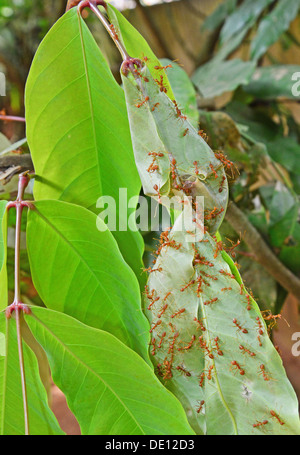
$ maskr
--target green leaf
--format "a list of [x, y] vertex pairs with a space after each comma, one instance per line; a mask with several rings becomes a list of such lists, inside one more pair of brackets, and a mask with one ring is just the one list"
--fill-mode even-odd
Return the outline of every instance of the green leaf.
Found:
[[223, 43], [231, 39], [234, 35], [242, 30], [249, 30], [255, 23], [257, 19], [265, 8], [274, 1], [272, 0], [246, 0], [237, 8], [236, 8], [233, 14], [229, 15], [221, 31], [220, 37], [222, 43]]
[[266, 143], [271, 141], [280, 134], [280, 126], [273, 121], [270, 117], [263, 112], [253, 109], [238, 101], [231, 101], [226, 107], [226, 111], [233, 119], [237, 124], [241, 131], [242, 136], [248, 138], [253, 142], [266, 144]]
[[91, 212], [81, 207], [60, 201], [39, 201], [34, 203], [34, 209], [30, 210], [28, 215], [27, 242], [31, 271], [34, 284], [39, 294], [47, 307], [64, 312], [91, 326], [103, 329], [113, 334], [144, 357], [147, 358], [148, 330], [148, 324], [141, 310], [140, 299], [140, 292], [137, 279], [122, 257], [115, 240], [109, 230], [101, 231], [97, 229], [105, 229], [104, 222]]
[[213, 13], [208, 16], [205, 20], [202, 25], [203, 29], [209, 30], [213, 31], [214, 30], [221, 25], [223, 21], [227, 18], [227, 16], [233, 12], [236, 6], [237, 0], [224, 0], [213, 12]]
[[160, 61], [163, 66], [171, 65], [173, 67], [167, 70], [168, 79], [170, 83], [176, 100], [178, 104], [185, 114], [189, 119], [192, 125], [196, 128], [198, 127], [199, 115], [197, 107], [196, 91], [188, 75], [181, 66], [174, 62], [169, 59], [161, 59]]
[[2, 200], [4, 201], [0, 201], [0, 221], [1, 225], [0, 232], [0, 311], [6, 308], [8, 304], [8, 291], [7, 286], [8, 286], [6, 262], [7, 258], [7, 211], [6, 209], [7, 205], [7, 201]]
[[199, 67], [192, 76], [192, 80], [198, 89], [201, 95], [205, 98], [211, 98], [236, 89], [239, 85], [248, 83], [255, 69], [255, 62], [245, 62], [239, 59], [232, 59], [234, 60], [222, 61], [214, 60]]
[[[0, 434], [5, 435], [25, 435], [23, 401], [18, 352], [16, 323], [14, 318], [7, 320], [3, 311], [0, 315]], [[58, 435], [63, 433], [58, 424], [54, 415], [50, 409], [47, 402], [47, 395], [39, 376], [38, 363], [36, 357], [28, 346], [23, 341], [23, 347], [25, 371], [26, 384], [28, 403], [29, 431], [31, 435]]]
[[[228, 197], [228, 187], [222, 163], [216, 157], [212, 150], [187, 119], [155, 82], [146, 66], [140, 71], [143, 79], [139, 79], [141, 86], [141, 92], [131, 76], [122, 76], [126, 99], [134, 151], [137, 165], [143, 185], [144, 193], [156, 198], [160, 202], [168, 202], [168, 198], [162, 200], [160, 196], [178, 196], [182, 200], [187, 194], [186, 188], [190, 188], [190, 195], [194, 197], [202, 195], [205, 199], [205, 210], [210, 211], [217, 207], [219, 215], [206, 222], [210, 229], [214, 232], [222, 221]], [[140, 99], [143, 104], [139, 108], [136, 100]], [[160, 156], [153, 157], [153, 153], [160, 153]], [[152, 164], [158, 167], [151, 169]], [[219, 191], [222, 184], [223, 190]], [[176, 164], [172, 164], [175, 158]]]
[[[190, 234], [178, 229], [179, 217], [159, 255], [154, 267], [157, 271], [151, 273], [148, 283], [148, 291], [144, 303], [147, 315], [152, 325], [152, 343], [155, 347], [152, 358], [158, 372], [165, 384], [182, 402], [191, 425], [197, 433], [220, 434], [300, 434], [297, 399], [294, 391], [286, 376], [281, 359], [270, 340], [258, 306], [242, 284], [238, 271], [231, 268], [233, 261], [224, 250], [220, 252], [221, 245], [205, 233], [203, 240], [195, 243]], [[270, 411], [276, 413], [284, 423], [282, 426]], [[254, 427], [257, 421], [269, 421], [265, 425]]]
[[272, 159], [286, 168], [287, 170], [299, 175], [300, 175], [300, 147], [298, 143], [293, 138], [289, 137], [279, 137], [272, 141], [267, 143], [268, 152]]
[[107, 4], [107, 11], [110, 22], [114, 25], [116, 31], [121, 42], [124, 46], [127, 52], [131, 57], [140, 59], [142, 60], [146, 58], [147, 65], [153, 77], [156, 75], [157, 77], [162, 76], [168, 95], [172, 100], [174, 97], [171, 86], [164, 70], [156, 70], [154, 66], [161, 66], [160, 62], [151, 49], [148, 43], [143, 37], [126, 19], [117, 9], [108, 3]]
[[[97, 213], [101, 212], [96, 206], [98, 198], [105, 196], [113, 197], [117, 205], [117, 215], [121, 222], [127, 224], [127, 217], [118, 205], [125, 206], [130, 198], [139, 194], [140, 182], [134, 161], [123, 91], [116, 82], [106, 62], [88, 28], [74, 8], [56, 22], [41, 44], [34, 58], [26, 86], [26, 116], [28, 141], [36, 173], [34, 192], [35, 199], [58, 199], [79, 204]], [[143, 244], [140, 233], [128, 230], [113, 232], [124, 258], [141, 279], [142, 256]], [[127, 197], [122, 202], [119, 192], [121, 188], [127, 189]], [[128, 216], [135, 210], [128, 209]]]
[[108, 333], [88, 327], [66, 315], [41, 308], [34, 308], [33, 315], [25, 318], [33, 334], [45, 350], [49, 359], [54, 382], [65, 394], [70, 408], [78, 420], [83, 434], [126, 435], [142, 434], [181, 435], [193, 433], [187, 422], [183, 410], [178, 402], [159, 382], [151, 369], [142, 359], [113, 336]]
[[296, 16], [300, 6], [299, 0], [279, 0], [273, 10], [263, 18], [259, 25], [257, 33], [251, 43], [250, 51], [251, 59], [257, 60], [266, 52], [268, 48], [278, 40], [282, 33], [288, 29], [291, 22]]
[[300, 71], [300, 65], [270, 65], [272, 66], [260, 67], [255, 71], [250, 81], [247, 85], [243, 86], [243, 90], [257, 98], [264, 99], [273, 99], [279, 97], [285, 97], [291, 99], [295, 98], [292, 91], [293, 86], [295, 82], [292, 78], [293, 74]]

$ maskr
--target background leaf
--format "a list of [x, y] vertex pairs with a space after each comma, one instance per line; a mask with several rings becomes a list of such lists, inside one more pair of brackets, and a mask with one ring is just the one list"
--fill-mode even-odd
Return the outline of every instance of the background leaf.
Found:
[[295, 98], [292, 92], [292, 88], [295, 83], [292, 79], [293, 74], [300, 71], [300, 65], [269, 65], [271, 66], [261, 67], [256, 69], [249, 83], [242, 87], [244, 91], [249, 94], [260, 99], [273, 99], [279, 97], [285, 97], [291, 99]]
[[244, 0], [240, 6], [234, 10], [232, 14], [228, 16], [222, 29], [220, 35], [221, 42], [223, 43], [231, 39], [234, 35], [242, 30], [247, 30], [255, 24], [255, 22], [259, 16], [266, 7], [274, 1], [272, 0]]
[[239, 59], [232, 59], [234, 60], [222, 61], [214, 60], [199, 67], [192, 76], [192, 80], [201, 94], [205, 98], [211, 98], [236, 89], [239, 85], [248, 83], [255, 69], [255, 62], [245, 62]]
[[252, 60], [258, 60], [267, 50], [271, 45], [275, 43], [284, 31], [288, 29], [291, 21], [295, 18], [300, 6], [299, 0], [279, 0], [272, 11], [264, 17], [259, 25], [256, 36], [254, 38], [251, 43], [250, 52]]

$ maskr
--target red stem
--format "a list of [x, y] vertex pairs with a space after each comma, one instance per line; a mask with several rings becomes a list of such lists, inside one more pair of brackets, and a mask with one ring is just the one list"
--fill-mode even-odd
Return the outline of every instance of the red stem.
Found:
[[21, 122], [25, 122], [25, 118], [23, 117], [16, 116], [12, 116], [0, 114], [0, 120], [7, 121], [7, 122], [12, 121]]
[[7, 206], [7, 211], [12, 207], [16, 207], [16, 219], [15, 242], [15, 291], [13, 303], [7, 308], [6, 313], [8, 320], [15, 311], [16, 326], [17, 332], [18, 350], [20, 371], [22, 391], [24, 413], [25, 431], [25, 435], [29, 435], [29, 426], [28, 403], [26, 384], [25, 369], [24, 360], [22, 339], [20, 317], [20, 312], [22, 311], [28, 313], [30, 312], [29, 308], [21, 302], [20, 285], [20, 247], [21, 227], [21, 223], [23, 208], [29, 204], [25, 201], [23, 201], [24, 193], [30, 179], [27, 173], [19, 174], [18, 194], [15, 202], [10, 202]]

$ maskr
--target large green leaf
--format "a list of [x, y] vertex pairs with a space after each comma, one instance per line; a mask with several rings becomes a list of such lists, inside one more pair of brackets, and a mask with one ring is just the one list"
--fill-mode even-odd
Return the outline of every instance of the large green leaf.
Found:
[[[74, 8], [67, 13], [54, 25], [41, 44], [34, 58], [26, 86], [26, 109], [27, 135], [36, 173], [34, 192], [35, 199], [58, 199], [78, 204], [90, 209], [96, 213], [101, 212], [96, 207], [97, 200], [102, 196], [112, 196], [117, 204], [117, 219], [127, 226], [127, 216], [121, 206], [126, 205], [130, 198], [139, 194], [140, 182], [134, 162], [123, 91], [114, 79], [105, 60], [87, 27]], [[143, 248], [141, 234], [128, 230], [113, 232], [125, 259], [141, 279], [141, 257]], [[121, 188], [128, 189], [125, 201], [120, 198], [119, 192]], [[134, 211], [130, 208], [127, 215]]]
[[229, 41], [234, 35], [242, 30], [247, 30], [254, 25], [257, 19], [262, 12], [273, 0], [244, 0], [241, 5], [237, 8], [235, 10], [232, 14], [228, 16], [223, 27], [221, 31], [220, 37], [222, 43]]
[[28, 212], [27, 243], [33, 281], [38, 292], [47, 307], [64, 312], [91, 326], [103, 329], [113, 334], [146, 358], [147, 354], [148, 332], [148, 324], [141, 310], [139, 284], [134, 274], [121, 255], [116, 242], [109, 230], [99, 231], [96, 227], [104, 229], [105, 225], [101, 219], [97, 219], [96, 215], [84, 208], [60, 201], [39, 201], [34, 203], [34, 209]]
[[183, 410], [178, 402], [159, 382], [151, 369], [142, 359], [113, 336], [105, 332], [91, 328], [64, 314], [41, 308], [33, 308], [33, 315], [25, 318], [34, 336], [40, 343], [48, 355], [54, 381], [65, 394], [70, 408], [76, 417], [84, 434], [124, 435], [143, 434], [180, 435], [193, 433], [187, 422]]
[[299, 0], [279, 0], [273, 10], [263, 18], [259, 25], [257, 33], [252, 42], [250, 48], [251, 58], [255, 60], [259, 59], [267, 50], [268, 48], [278, 40], [281, 34], [289, 28], [290, 22], [294, 19], [297, 14], [300, 4]]
[[300, 72], [300, 65], [270, 65], [272, 66], [260, 67], [255, 71], [249, 83], [242, 87], [244, 91], [258, 98], [265, 99], [273, 99], [279, 97], [294, 98], [293, 91], [293, 86], [295, 83], [292, 78], [293, 74]]
[[[188, 120], [161, 89], [145, 66], [140, 72], [146, 81], [140, 79], [141, 91], [131, 76], [126, 77], [122, 73], [122, 78], [125, 92], [133, 144], [136, 161], [145, 194], [152, 196], [161, 202], [161, 196], [175, 196], [179, 195], [181, 199], [188, 194], [193, 197], [204, 196], [205, 211], [218, 210], [218, 216], [207, 220], [207, 225], [213, 233], [222, 221], [228, 197], [228, 189], [227, 182], [222, 164], [216, 157], [212, 150]], [[142, 105], [136, 103], [140, 98]], [[153, 157], [153, 153], [158, 155]]]
[[192, 80], [198, 89], [201, 95], [205, 98], [211, 98], [236, 89], [239, 85], [248, 83], [255, 69], [255, 62], [245, 62], [239, 59], [235, 59], [226, 61], [220, 61], [217, 59], [203, 65], [198, 68], [192, 76]]
[[[0, 315], [0, 434], [5, 435], [24, 435], [25, 431], [22, 388], [18, 352], [16, 323], [14, 318], [7, 320], [3, 311]], [[23, 347], [28, 405], [29, 427], [30, 434], [35, 435], [44, 435], [63, 434], [57, 422], [55, 417], [48, 406], [47, 399], [47, 393], [40, 379], [37, 359], [29, 347], [23, 341]]]
[[6, 211], [7, 201], [0, 201], [0, 261], [0, 310], [3, 310], [8, 305], [7, 274], [6, 262], [7, 256], [7, 209]]
[[[177, 230], [178, 218], [162, 247], [148, 282], [148, 290], [145, 299], [145, 309], [152, 326], [152, 357], [157, 371], [166, 385], [178, 398], [182, 403], [192, 426], [197, 433], [220, 434], [300, 434], [300, 427], [296, 395], [286, 376], [281, 359], [269, 338], [257, 304], [243, 286], [237, 270], [230, 267], [233, 263], [225, 251], [220, 251], [221, 245], [206, 234], [202, 241], [194, 242], [186, 232]], [[266, 420], [266, 424], [253, 426]], [[276, 416], [284, 423], [282, 426]]]

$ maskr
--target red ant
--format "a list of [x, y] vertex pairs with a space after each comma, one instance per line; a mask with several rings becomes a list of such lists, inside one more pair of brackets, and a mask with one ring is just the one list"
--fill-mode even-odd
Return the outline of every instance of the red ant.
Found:
[[258, 315], [256, 318], [256, 319], [258, 327], [258, 331], [259, 335], [263, 335], [264, 333], [262, 323]]
[[220, 348], [219, 343], [219, 337], [215, 337], [214, 339], [215, 345], [216, 351], [217, 349], [217, 354], [221, 356], [223, 356], [223, 352]]
[[205, 373], [203, 372], [202, 372], [199, 379], [200, 379], [199, 382], [199, 386], [202, 387], [203, 387], [203, 385], [205, 377]]
[[156, 103], [155, 103], [151, 109], [152, 112], [154, 112], [154, 110], [158, 107], [160, 103], [158, 102]]
[[196, 337], [197, 336], [193, 335], [190, 342], [189, 342], [187, 346], [180, 348], [178, 348], [178, 351], [187, 350], [189, 350], [192, 346], [196, 338]]
[[215, 218], [221, 214], [224, 210], [224, 208], [220, 208], [222, 209], [218, 210], [217, 207], [214, 207], [214, 209], [210, 211], [210, 212], [206, 214], [208, 215], [205, 215], [204, 219], [206, 220], [210, 220]]
[[163, 66], [154, 66], [154, 69], [157, 70], [166, 70], [168, 68], [172, 68], [172, 66], [170, 63], [169, 65]]
[[271, 410], [270, 413], [272, 416], [273, 418], [274, 416], [280, 425], [284, 425], [285, 424], [276, 413], [274, 410]]
[[247, 303], [247, 310], [250, 311], [252, 307], [251, 304], [251, 298], [249, 294], [246, 295]]
[[206, 301], [205, 300], [204, 305], [209, 305], [217, 301], [218, 299], [219, 298], [214, 298], [208, 301]]
[[208, 136], [207, 135], [203, 130], [199, 130], [198, 133], [199, 137], [200, 136], [206, 141], [208, 140]]
[[164, 79], [162, 75], [161, 74], [160, 79], [161, 80], [155, 79], [155, 81], [158, 85], [160, 89], [161, 92], [167, 93], [167, 89], [164, 84]]
[[212, 371], [214, 367], [212, 366], [214, 365], [210, 365], [208, 369], [207, 378], [209, 380], [213, 379], [212, 378]]
[[183, 292], [189, 287], [194, 284], [195, 284], [196, 280], [191, 280], [191, 281], [179, 290], [182, 292]]
[[218, 175], [212, 164], [209, 164], [209, 166], [211, 169], [215, 177], [216, 180], [218, 177]]
[[165, 312], [168, 307], [168, 304], [165, 304], [162, 309], [157, 316], [158, 318], [162, 318], [161, 317]]
[[205, 350], [208, 355], [209, 358], [212, 359], [214, 358], [214, 356], [211, 352], [211, 351], [207, 345], [206, 341], [204, 339], [202, 334], [199, 338], [199, 341], [201, 349]]
[[183, 373], [186, 377], [190, 377], [191, 375], [192, 374], [183, 367], [179, 365], [175, 368], [179, 371]]
[[161, 201], [161, 197], [162, 197], [158, 186], [156, 183], [153, 187], [153, 188], [155, 191], [158, 197], [159, 204]]
[[160, 341], [158, 345], [158, 349], [160, 349], [164, 338], [166, 336], [166, 332], [163, 332], [161, 336], [161, 337]]
[[[261, 312], [264, 320], [267, 321], [271, 321], [271, 322], [268, 327], [268, 328], [269, 333], [276, 324], [276, 319], [281, 319], [282, 317], [282, 315], [281, 314], [273, 315], [270, 310], [265, 310]], [[289, 327], [289, 325], [288, 322], [285, 319], [285, 321]]]
[[202, 319], [198, 320], [195, 316], [194, 320], [199, 326], [201, 330], [202, 331], [206, 331], [206, 329], [201, 320]]
[[208, 278], [212, 280], [216, 281], [219, 279], [215, 276], [209, 275], [209, 274], [205, 272], [200, 270], [199, 273]]
[[176, 110], [176, 114], [178, 118], [180, 118], [184, 120], [187, 120], [187, 117], [183, 115], [179, 107], [178, 106], [177, 102], [174, 100], [172, 100]]
[[231, 255], [234, 259], [236, 256], [235, 252], [233, 251], [241, 242], [239, 238], [235, 244], [232, 240], [228, 239], [226, 240], [229, 240], [231, 242], [232, 246], [230, 247], [225, 248], [226, 252], [230, 254], [231, 254]]
[[248, 332], [248, 330], [244, 328], [242, 328], [242, 327], [238, 322], [236, 318], [234, 318], [233, 321], [234, 325], [239, 328], [237, 329], [242, 331], [242, 333], [247, 334]]
[[189, 128], [186, 128], [183, 133], [183, 137], [185, 137], [188, 133], [189, 132]]
[[113, 24], [109, 24], [109, 26], [112, 32], [113, 36], [115, 40], [119, 41], [119, 38], [117, 33]]
[[239, 349], [243, 352], [243, 354], [247, 353], [251, 356], [253, 356], [251, 357], [255, 356], [257, 355], [253, 352], [252, 352], [246, 348], [242, 345], [239, 345]]
[[219, 189], [219, 193], [223, 192], [225, 181], [226, 181], [226, 177], [224, 176], [223, 175], [222, 179]]
[[175, 342], [178, 336], [179, 336], [179, 332], [176, 332], [173, 337], [173, 339], [169, 347], [168, 354], [173, 353]]
[[232, 362], [231, 360], [231, 364], [235, 370], [239, 371], [240, 375], [244, 375], [245, 374], [245, 370], [241, 368], [241, 367], [237, 361], [233, 360]]
[[259, 335], [257, 335], [257, 337], [259, 344], [260, 348], [262, 345], [261, 340]]
[[264, 363], [263, 365], [262, 363], [259, 368], [260, 369], [259, 374], [262, 374], [265, 381], [268, 381], [273, 378], [271, 377], [270, 373], [267, 373], [265, 367]]
[[143, 106], [148, 100], [149, 102], [149, 96], [146, 96], [144, 100], [141, 102], [137, 104], [134, 105], [138, 108], [139, 108]]
[[162, 272], [163, 269], [160, 267], [154, 269], [150, 267], [142, 270], [145, 272], [151, 273], [156, 272]]
[[170, 290], [165, 296], [163, 299], [163, 301], [167, 301], [166, 300], [172, 293]]
[[205, 404], [205, 402], [203, 399], [201, 402], [200, 400], [199, 407], [198, 406], [197, 410], [198, 415], [200, 413], [202, 409], [204, 404]]
[[220, 271], [219, 269], [219, 273], [220, 273], [233, 279], [236, 277], [232, 274], [223, 270], [222, 268]]
[[268, 420], [265, 420], [261, 422], [257, 421], [255, 422], [257, 423], [253, 424], [254, 429], [255, 428], [268, 424]]
[[150, 345], [154, 346], [153, 347], [152, 351], [151, 352], [152, 355], [154, 356], [156, 352], [156, 348], [155, 344], [156, 340], [155, 338], [152, 338]]
[[163, 364], [165, 368], [165, 372], [163, 376], [164, 381], [165, 380], [168, 380], [172, 378], [173, 376], [171, 369], [172, 370], [172, 358], [171, 362], [166, 359], [165, 359], [163, 363]]
[[171, 318], [173, 318], [180, 315], [181, 314], [185, 312], [185, 308], [183, 308], [181, 309], [173, 314], [172, 313]]
[[158, 320], [150, 330], [150, 333], [152, 333], [154, 329], [155, 330], [162, 322], [160, 319], [159, 322]]
[[232, 290], [232, 287], [225, 287], [220, 290], [223, 291], [223, 292]]
[[198, 162], [199, 161], [194, 161], [193, 164], [195, 167], [195, 174], [198, 175], [199, 175]]

